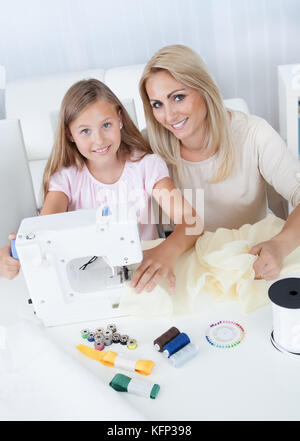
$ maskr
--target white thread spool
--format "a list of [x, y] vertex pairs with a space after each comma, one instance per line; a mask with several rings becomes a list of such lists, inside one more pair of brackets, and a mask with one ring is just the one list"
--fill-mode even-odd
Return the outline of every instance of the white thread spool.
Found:
[[273, 315], [273, 331], [271, 335], [271, 340], [274, 346], [282, 352], [300, 355], [300, 278], [287, 278], [276, 281], [269, 289], [269, 296], [272, 303]]

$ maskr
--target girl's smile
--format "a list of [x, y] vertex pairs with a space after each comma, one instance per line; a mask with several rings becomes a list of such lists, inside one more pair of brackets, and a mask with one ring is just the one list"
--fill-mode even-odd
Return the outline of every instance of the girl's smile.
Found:
[[107, 154], [110, 149], [111, 146], [106, 146], [108, 147], [99, 148], [92, 151], [97, 154], [103, 155]]

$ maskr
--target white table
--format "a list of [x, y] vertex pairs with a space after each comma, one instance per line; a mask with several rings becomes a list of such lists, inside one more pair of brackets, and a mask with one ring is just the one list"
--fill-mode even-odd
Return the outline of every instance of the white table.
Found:
[[[123, 317], [113, 320], [120, 332], [125, 333], [138, 340], [138, 348], [132, 352], [120, 345], [115, 345], [110, 349], [136, 359], [151, 359], [156, 362], [154, 369], [149, 377], [141, 377], [137, 374], [123, 373], [160, 384], [161, 388], [157, 399], [153, 400], [124, 393], [114, 393], [130, 408], [137, 409], [147, 420], [170, 420], [174, 421], [187, 420], [300, 420], [300, 383], [299, 379], [300, 357], [280, 353], [270, 343], [270, 333], [272, 329], [272, 313], [270, 305], [249, 314], [243, 314], [239, 309], [237, 304], [227, 303], [222, 305], [218, 304], [198, 316], [170, 319], [145, 320], [129, 317]], [[106, 319], [94, 322], [47, 328], [46, 333], [57, 348], [70, 356], [74, 364], [89, 372], [109, 389], [108, 383], [119, 370], [107, 367], [81, 354], [74, 346], [84, 342], [79, 331], [85, 327], [95, 328], [99, 326], [105, 326], [112, 321]], [[22, 274], [12, 281], [0, 279], [0, 326], [13, 326], [24, 319], [35, 321], [31, 305], [27, 304], [26, 288]], [[165, 357], [153, 349], [153, 340], [167, 330], [170, 326], [175, 326], [188, 334], [192, 342], [199, 346], [199, 355], [181, 368], [174, 368]], [[231, 349], [220, 349], [210, 346], [205, 338], [206, 330], [210, 324], [220, 320], [230, 320], [240, 323], [245, 330], [245, 337], [241, 344]], [[122, 415], [115, 415], [111, 408], [112, 417], [117, 420], [122, 419]], [[23, 417], [16, 408], [15, 420]], [[70, 418], [70, 413], [61, 416], [62, 420]], [[54, 381], [49, 370], [49, 382]], [[28, 407], [32, 406], [31, 398], [28, 398]], [[87, 415], [83, 415], [83, 419], [88, 418], [88, 410]], [[54, 411], [53, 418], [57, 419]]]

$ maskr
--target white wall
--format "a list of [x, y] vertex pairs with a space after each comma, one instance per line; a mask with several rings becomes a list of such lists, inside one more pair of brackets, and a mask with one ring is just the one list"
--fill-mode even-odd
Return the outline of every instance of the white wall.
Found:
[[278, 129], [277, 81], [276, 68], [277, 64], [300, 63], [300, 0], [47, 0], [0, 0], [0, 63], [6, 67], [8, 81], [34, 75], [43, 75], [99, 67], [109, 67], [146, 62], [154, 52], [164, 45], [177, 43], [186, 44], [199, 52], [205, 59], [225, 98], [240, 96], [247, 101], [251, 111], [265, 118]]

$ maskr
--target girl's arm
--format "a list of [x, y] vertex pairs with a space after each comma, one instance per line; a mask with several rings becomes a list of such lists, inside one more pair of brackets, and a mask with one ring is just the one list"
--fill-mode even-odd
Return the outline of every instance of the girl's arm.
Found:
[[258, 279], [273, 280], [279, 277], [282, 264], [284, 258], [300, 245], [300, 205], [298, 205], [288, 217], [282, 231], [271, 239], [256, 245], [250, 250], [250, 253], [259, 256], [253, 266], [255, 273], [255, 277]]
[[[4, 277], [10, 280], [11, 280], [17, 276], [19, 272], [20, 268], [20, 264], [19, 260], [14, 259], [11, 254], [11, 247], [10, 243], [4, 247], [0, 249], [0, 274]], [[11, 233], [8, 238], [9, 240], [10, 241], [16, 238], [16, 233]]]
[[[62, 192], [56, 191], [52, 191], [47, 193], [40, 215], [44, 215], [58, 213], [67, 211], [68, 203], [68, 197]], [[20, 262], [14, 259], [11, 255], [11, 247], [9, 243], [8, 245], [0, 249], [0, 274], [9, 279], [13, 279], [19, 273], [20, 267]], [[9, 241], [15, 238], [17, 234], [14, 233], [9, 236]]]
[[65, 193], [58, 191], [51, 191], [47, 193], [40, 215], [46, 215], [58, 213], [66, 212], [68, 207], [68, 198]]
[[176, 225], [174, 231], [159, 245], [149, 250], [143, 251], [144, 258], [141, 264], [134, 274], [130, 282], [131, 286], [135, 288], [138, 293], [144, 289], [150, 293], [163, 277], [167, 277], [170, 282], [170, 289], [173, 290], [175, 286], [176, 280], [173, 270], [177, 260], [182, 254], [194, 245], [199, 236], [203, 231], [203, 222], [189, 203], [183, 197], [180, 191], [174, 185], [170, 178], [164, 178], [154, 186], [153, 195], [163, 210], [173, 221]]
[[[41, 211], [40, 215], [44, 215], [58, 213], [67, 211], [68, 203], [68, 197], [62, 192], [56, 191], [52, 191], [47, 193], [43, 207]], [[17, 276], [19, 272], [20, 268], [20, 262], [11, 256], [11, 247], [10, 242], [8, 245], [0, 249], [0, 274], [6, 278], [11, 280]], [[9, 237], [9, 241], [15, 238], [17, 234], [13, 233]]]

